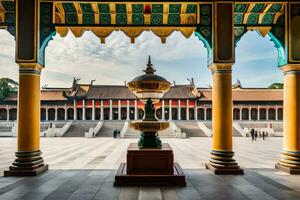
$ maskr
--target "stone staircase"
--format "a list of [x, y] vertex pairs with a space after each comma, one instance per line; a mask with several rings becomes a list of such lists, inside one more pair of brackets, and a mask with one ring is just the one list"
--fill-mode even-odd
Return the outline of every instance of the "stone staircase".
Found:
[[[237, 129], [233, 127], [233, 128], [232, 132], [233, 130], [232, 134], [233, 132], [233, 137], [242, 137], [242, 135]], [[205, 122], [207, 123], [204, 123], [207, 127], [208, 128], [212, 130], [212, 123], [211, 122], [209, 123]]]
[[186, 121], [182, 122], [176, 122], [174, 123], [178, 126], [177, 127], [181, 129], [181, 132], [186, 134], [186, 137], [207, 137], [207, 136], [199, 127], [197, 122], [189, 122]]
[[104, 122], [101, 129], [99, 131], [95, 136], [98, 137], [113, 137], [113, 130], [117, 129], [121, 131], [124, 125], [124, 121], [109, 121], [111, 122], [106, 121], [108, 122]]
[[89, 131], [88, 130], [92, 127], [95, 127], [97, 124], [97, 122], [79, 122], [77, 121], [73, 123], [69, 129], [63, 136], [64, 137], [84, 137], [84, 133]]

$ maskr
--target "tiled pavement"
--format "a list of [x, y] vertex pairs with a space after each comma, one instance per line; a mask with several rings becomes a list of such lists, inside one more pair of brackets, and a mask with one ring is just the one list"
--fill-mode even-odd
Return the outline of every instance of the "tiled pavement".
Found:
[[[125, 161], [126, 149], [129, 143], [137, 141], [133, 139], [122, 139], [98, 138], [94, 139], [78, 138], [41, 138], [45, 161], [50, 165], [50, 171], [38, 177], [26, 178], [0, 178], [0, 200], [24, 199], [28, 200], [43, 199], [53, 199], [57, 200], [72, 199], [84, 200], [89, 199], [101, 199], [105, 200], [114, 199], [138, 200], [155, 199], [184, 199], [188, 200], [199, 199], [230, 199], [275, 199], [300, 200], [300, 176], [293, 176], [274, 170], [274, 165], [280, 156], [282, 138], [269, 138], [265, 141], [259, 140], [253, 143], [248, 138], [234, 138], [234, 147], [236, 154], [236, 158], [241, 166], [245, 168], [245, 175], [239, 176], [216, 176], [204, 169], [204, 164], [207, 160], [211, 142], [211, 138], [171, 139], [166, 139], [162, 141], [170, 143], [175, 153], [175, 159], [183, 167], [187, 177], [188, 186], [181, 188], [135, 187], [112, 187], [115, 170], [121, 162]], [[16, 144], [16, 139], [10, 138], [0, 138], [0, 167], [1, 173], [12, 162]]]

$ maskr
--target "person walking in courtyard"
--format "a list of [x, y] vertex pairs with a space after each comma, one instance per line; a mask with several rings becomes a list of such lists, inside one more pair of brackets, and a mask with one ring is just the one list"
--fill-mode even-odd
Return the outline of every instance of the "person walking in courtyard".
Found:
[[257, 139], [258, 135], [257, 131], [255, 131], [254, 138], [255, 142]]
[[255, 132], [253, 128], [250, 130], [250, 133], [251, 137], [253, 143], [254, 140], [254, 132]]
[[265, 139], [265, 132], [263, 130], [262, 135], [264, 141]]

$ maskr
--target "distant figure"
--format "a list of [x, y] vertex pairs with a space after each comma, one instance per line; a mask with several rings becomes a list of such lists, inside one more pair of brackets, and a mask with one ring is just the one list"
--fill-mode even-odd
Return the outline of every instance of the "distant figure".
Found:
[[255, 129], [254, 131], [253, 127], [250, 132], [251, 138], [253, 143], [254, 139]]
[[114, 129], [113, 132], [113, 138], [117, 138], [117, 133], [118, 135], [117, 130], [118, 129]]
[[263, 140], [265, 140], [265, 134], [264, 130], [262, 134]]
[[257, 131], [255, 131], [254, 138], [255, 142], [257, 139], [258, 135]]

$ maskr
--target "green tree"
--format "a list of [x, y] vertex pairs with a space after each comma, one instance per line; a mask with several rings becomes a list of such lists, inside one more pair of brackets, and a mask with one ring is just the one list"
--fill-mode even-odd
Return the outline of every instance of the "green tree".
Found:
[[283, 85], [284, 87], [283, 83], [274, 83], [272, 84], [267, 88], [272, 89], [283, 89]]
[[12, 93], [17, 91], [18, 87], [18, 83], [11, 79], [7, 78], [0, 78], [0, 101], [4, 99]]

